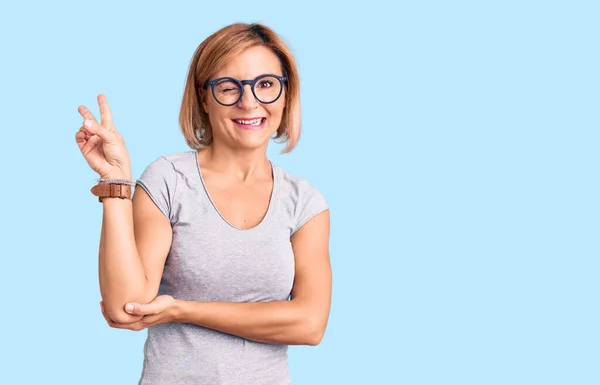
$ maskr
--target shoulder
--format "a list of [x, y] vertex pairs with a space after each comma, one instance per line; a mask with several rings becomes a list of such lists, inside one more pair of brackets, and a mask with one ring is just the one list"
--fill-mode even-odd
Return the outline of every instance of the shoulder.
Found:
[[193, 151], [184, 151], [166, 154], [161, 155], [158, 159], [162, 158], [175, 166], [178, 166], [184, 164], [195, 163], [193, 162], [196, 158], [196, 151], [192, 150]]
[[196, 166], [195, 158], [195, 151], [183, 151], [180, 152], [164, 154], [157, 157], [148, 164], [146, 166], [143, 172], [142, 177], [150, 175], [156, 176], [160, 176], [165, 178], [172, 177], [179, 173], [184, 173]]
[[173, 221], [176, 214], [176, 196], [178, 189], [181, 184], [180, 179], [191, 172], [194, 172], [194, 168], [197, 163], [195, 160], [195, 151], [186, 151], [161, 155], [157, 157], [146, 166], [140, 176], [136, 181], [136, 185], [140, 186], [147, 192], [150, 197], [166, 216]]
[[315, 215], [329, 208], [328, 204], [321, 190], [312, 184], [306, 179], [291, 173], [282, 168], [277, 166], [279, 170], [280, 180], [279, 188], [280, 200], [286, 212], [288, 213], [293, 224], [292, 229], [292, 234], [296, 231], [306, 222]]
[[280, 189], [285, 195], [289, 195], [294, 198], [300, 198], [308, 196], [308, 195], [321, 194], [320, 190], [309, 182], [307, 179], [303, 178], [291, 173], [280, 167], [276, 166], [279, 170], [280, 176]]

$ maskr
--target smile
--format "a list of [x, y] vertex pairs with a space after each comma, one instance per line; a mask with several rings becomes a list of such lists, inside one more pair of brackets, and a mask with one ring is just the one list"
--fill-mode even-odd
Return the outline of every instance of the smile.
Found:
[[264, 124], [266, 120], [267, 119], [263, 117], [261, 118], [239, 119], [232, 119], [232, 120], [238, 127], [243, 129], [254, 130], [259, 129], [264, 127]]

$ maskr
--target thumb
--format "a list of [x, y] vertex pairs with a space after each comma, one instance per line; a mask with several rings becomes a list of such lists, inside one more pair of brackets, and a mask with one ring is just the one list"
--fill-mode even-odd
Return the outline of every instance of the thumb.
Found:
[[91, 134], [92, 135], [96, 135], [106, 142], [110, 142], [114, 140], [114, 132], [108, 130], [103, 126], [92, 120], [86, 119], [83, 126], [83, 130]]
[[158, 303], [141, 304], [133, 302], [125, 304], [125, 310], [128, 314], [137, 315], [159, 314], [162, 310]]

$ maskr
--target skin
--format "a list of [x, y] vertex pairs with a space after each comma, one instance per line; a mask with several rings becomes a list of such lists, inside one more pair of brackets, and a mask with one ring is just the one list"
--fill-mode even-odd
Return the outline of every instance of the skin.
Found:
[[[136, 298], [140, 300], [129, 300], [120, 303], [115, 291], [110, 307], [104, 300], [100, 303], [102, 312], [108, 324], [112, 327], [138, 331], [154, 325], [170, 322], [191, 323], [263, 343], [318, 345], [323, 338], [330, 311], [332, 278], [329, 254], [330, 219], [328, 210], [321, 212], [301, 227], [290, 239], [294, 251], [295, 265], [295, 277], [290, 301], [282, 301], [247, 303], [183, 301], [167, 295], [156, 296], [166, 259], [171, 243], [172, 229], [168, 220], [153, 203], [143, 189], [136, 189], [132, 200], [104, 199], [105, 211], [110, 213], [110, 205], [132, 205], [133, 234], [111, 233], [111, 242], [133, 242], [128, 236], [134, 237], [137, 253], [133, 252], [142, 266], [142, 283], [118, 298]], [[219, 105], [209, 92], [204, 99], [203, 107], [208, 112], [213, 130], [214, 143], [198, 153], [202, 174], [210, 194], [218, 209], [230, 224], [242, 229], [254, 227], [262, 221], [268, 207], [273, 182], [270, 163], [266, 156], [268, 143], [280, 124], [285, 105], [285, 93], [273, 104], [262, 104], [255, 100], [249, 85], [245, 85], [244, 98], [236, 105], [228, 107]], [[273, 52], [262, 46], [246, 49], [212, 77], [230, 76], [239, 79], [253, 79], [265, 73], [282, 75], [279, 60]], [[266, 116], [265, 128], [253, 131], [240, 129], [230, 120], [234, 118]], [[111, 270], [109, 265], [105, 274], [118, 274], [118, 269]], [[104, 110], [109, 114], [108, 103], [103, 99]], [[96, 134], [109, 135], [97, 127]], [[119, 171], [109, 176], [117, 177], [123, 172]], [[115, 222], [129, 218], [111, 218]], [[134, 257], [129, 264], [135, 265]]]

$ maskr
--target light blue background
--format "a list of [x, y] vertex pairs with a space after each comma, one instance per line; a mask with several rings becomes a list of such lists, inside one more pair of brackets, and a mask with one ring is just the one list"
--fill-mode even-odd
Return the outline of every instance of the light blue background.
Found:
[[599, 291], [599, 72], [599, 9], [596, 2], [567, 1], [419, 2], [364, 1], [359, 3], [212, 2], [160, 3], [90, 2], [33, 2], [5, 5], [0, 9], [1, 68], [0, 102], [2, 129], [0, 148], [2, 218], [0, 384], [135, 384], [140, 375], [145, 334], [109, 328], [100, 314], [97, 259], [102, 207], [89, 191], [97, 179], [80, 154], [73, 136], [83, 122], [76, 108], [83, 103], [99, 116], [96, 95], [107, 94], [117, 128], [122, 132], [132, 157], [134, 178], [158, 155], [187, 150], [177, 122], [186, 71], [195, 48], [211, 33], [232, 22], [264, 22], [281, 34], [296, 56], [301, 74], [304, 132], [298, 148], [290, 155], [278, 155], [281, 146], [270, 146], [271, 161], [307, 179], [327, 196], [332, 214], [331, 254], [334, 277], [333, 300], [327, 334], [319, 347], [290, 346], [289, 356], [294, 384], [600, 384]]

